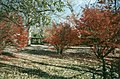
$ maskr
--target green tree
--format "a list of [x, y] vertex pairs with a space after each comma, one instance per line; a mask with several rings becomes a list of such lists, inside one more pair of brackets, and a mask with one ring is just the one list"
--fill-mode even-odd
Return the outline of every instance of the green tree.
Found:
[[64, 7], [64, 3], [60, 0], [1, 0], [0, 5], [1, 6], [0, 9], [1, 13], [0, 11], [1, 14], [15, 12], [22, 16], [24, 19], [24, 24], [28, 27], [32, 26], [30, 25], [35, 25], [36, 23], [40, 24], [41, 20], [43, 24], [49, 24], [50, 20], [50, 16], [49, 15], [53, 12], [58, 12], [62, 11], [62, 7]]
[[[5, 17], [6, 18], [10, 19], [12, 22], [16, 22], [15, 21], [14, 17], [7, 17], [4, 15], [8, 15], [12, 13], [15, 13], [19, 15], [23, 18], [24, 26], [26, 26], [26, 30], [27, 28], [30, 32], [30, 30], [29, 30], [31, 26], [36, 26], [36, 25], [40, 26], [44, 26], [49, 24], [51, 21], [51, 19], [50, 14], [51, 16], [54, 12], [58, 12], [62, 11], [63, 6], [64, 8], [64, 3], [60, 0], [1, 0], [0, 3], [0, 21], [3, 21]], [[29, 34], [28, 35], [29, 37]]]

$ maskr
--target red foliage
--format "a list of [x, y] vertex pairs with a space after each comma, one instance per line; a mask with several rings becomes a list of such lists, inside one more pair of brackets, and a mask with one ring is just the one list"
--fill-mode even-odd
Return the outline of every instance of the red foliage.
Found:
[[13, 45], [16, 46], [16, 47], [21, 49], [22, 48], [26, 46], [27, 46], [28, 36], [28, 31], [24, 28], [23, 24], [22, 19], [21, 17], [14, 14], [15, 15], [10, 15], [16, 19], [12, 20], [14, 19], [11, 20], [7, 18], [3, 19], [5, 20], [0, 21], [0, 51], [2, 51], [5, 47], [9, 45]]
[[105, 0], [102, 0], [98, 1], [98, 3], [103, 4], [105, 4]]
[[58, 26], [54, 24], [52, 28], [53, 29], [49, 29], [47, 30], [48, 36], [45, 40], [47, 42], [54, 46], [56, 49], [57, 50], [59, 51], [67, 48], [72, 45], [76, 45], [80, 43], [80, 40], [78, 30], [71, 27], [70, 26], [69, 24], [65, 23], [61, 24], [63, 23], [59, 24]]
[[[102, 10], [95, 8], [86, 8], [83, 13], [82, 18], [78, 19], [80, 20], [75, 20], [75, 21], [77, 25], [78, 30], [80, 30], [82, 37], [86, 39], [90, 45], [94, 46], [94, 52], [95, 52], [97, 56], [106, 56], [112, 51], [113, 51], [112, 49], [116, 48], [120, 48], [120, 44], [117, 42], [120, 41], [118, 38], [120, 38], [120, 35], [117, 34], [120, 32], [120, 13], [118, 12], [119, 13], [114, 13], [109, 10]], [[97, 54], [99, 53], [100, 50], [101, 52], [101, 54]]]
[[[107, 77], [111, 75], [106, 74], [107, 67], [106, 66], [107, 64], [105, 63], [109, 63], [109, 59], [107, 58], [106, 60], [106, 58], [110, 53], [114, 52], [115, 48], [120, 48], [120, 38], [119, 40], [120, 36], [120, 12], [118, 12], [118, 11], [114, 13], [109, 10], [102, 10], [95, 8], [86, 8], [83, 13], [82, 19], [81, 17], [79, 20], [75, 20], [76, 24], [77, 24], [77, 28], [79, 29], [81, 33], [81, 37], [87, 40], [84, 41], [87, 41], [88, 44], [93, 46], [93, 51], [94, 53], [97, 57], [102, 63], [102, 73], [103, 79], [108, 79]], [[112, 73], [114, 72], [109, 71]], [[114, 62], [114, 59], [113, 60]]]

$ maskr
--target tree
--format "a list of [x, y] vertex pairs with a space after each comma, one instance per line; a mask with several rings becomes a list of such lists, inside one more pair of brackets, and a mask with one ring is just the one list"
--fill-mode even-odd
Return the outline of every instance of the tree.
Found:
[[98, 3], [101, 4], [105, 4], [107, 9], [111, 9], [111, 10], [115, 11], [115, 12], [120, 10], [120, 8], [119, 4], [120, 0], [98, 0]]
[[72, 45], [76, 45], [80, 43], [79, 34], [77, 31], [78, 30], [71, 27], [70, 26], [70, 25], [66, 23], [62, 23], [58, 25], [54, 24], [53, 25], [52, 29], [49, 29], [47, 30], [48, 36], [46, 39], [45, 37], [45, 41], [49, 43], [54, 46], [54, 47], [60, 55], [61, 54], [62, 54], [64, 50], [68, 48], [68, 47]]
[[[7, 17], [3, 19], [5, 20], [1, 20], [0, 23], [0, 53], [3, 51], [6, 46], [12, 45], [16, 47], [17, 48], [21, 49], [25, 47], [26, 45], [27, 47], [28, 38], [27, 33], [28, 35], [28, 31], [24, 28], [22, 18], [16, 14], [12, 13], [14, 14], [7, 15], [3, 15]], [[14, 18], [14, 20], [12, 20], [11, 22], [11, 20], [7, 19], [9, 18], [12, 17], [12, 19]], [[12, 22], [14, 21], [15, 20], [15, 22]]]
[[[2, 17], [3, 18], [7, 17], [2, 15], [4, 15], [4, 13], [8, 15], [13, 12], [14, 12], [20, 16], [21, 16], [24, 21], [23, 22], [25, 23], [23, 23], [26, 28], [27, 26], [27, 28], [30, 33], [30, 27], [33, 26], [44, 26], [49, 25], [51, 21], [51, 16], [49, 16], [56, 12], [60, 12], [64, 10], [61, 9], [65, 6], [64, 5], [63, 1], [59, 0], [1, 0], [0, 3], [0, 21]], [[10, 17], [9, 20], [12, 20]], [[27, 35], [30, 36], [30, 34]]]
[[108, 55], [109, 54], [113, 52], [115, 48], [120, 48], [120, 45], [118, 41], [120, 41], [120, 36], [117, 34], [120, 33], [120, 12], [114, 13], [112, 11], [108, 10], [103, 10], [95, 8], [85, 8], [84, 12], [83, 10], [83, 14], [82, 16], [79, 20], [75, 20], [76, 24], [77, 24], [76, 28], [80, 31], [81, 35], [81, 37], [85, 39], [85, 43], [87, 40], [88, 45], [90, 45], [94, 47], [92, 48], [94, 53], [98, 59], [102, 62], [103, 79], [107, 79], [108, 76], [106, 68], [106, 58]]
[[[52, 13], [62, 11], [62, 7], [64, 7], [64, 3], [60, 0], [1, 0], [0, 3], [0, 7], [1, 5], [0, 9], [1, 13], [4, 12], [8, 13], [13, 12], [15, 12], [23, 17], [24, 22], [25, 26], [30, 27], [32, 25], [36, 25], [37, 23], [41, 25], [40, 26], [43, 24], [45, 24], [43, 25], [49, 24], [50, 20], [51, 19], [49, 15]], [[42, 24], [41, 23], [42, 21]]]

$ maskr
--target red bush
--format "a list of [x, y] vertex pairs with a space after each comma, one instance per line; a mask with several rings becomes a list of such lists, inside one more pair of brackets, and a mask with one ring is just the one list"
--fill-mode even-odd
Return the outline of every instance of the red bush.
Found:
[[58, 53], [62, 54], [63, 50], [67, 48], [72, 45], [76, 45], [80, 43], [80, 40], [78, 30], [71, 27], [70, 26], [70, 25], [66, 23], [62, 23], [58, 25], [58, 26], [54, 24], [52, 28], [53, 29], [47, 29], [48, 37], [44, 39], [46, 40], [43, 40], [49, 43], [55, 47]]
[[[8, 18], [4, 18], [4, 19], [0, 21], [0, 49], [1, 53], [2, 51], [6, 46], [10, 45], [14, 45], [16, 47], [21, 49], [22, 48], [26, 46], [27, 46], [28, 38], [28, 31], [24, 28], [23, 24], [22, 19], [20, 16], [13, 14], [15, 15], [10, 15], [6, 17]], [[10, 17], [14, 17], [14, 19], [7, 19]]]
[[120, 48], [120, 41], [119, 43], [120, 39], [120, 12], [118, 12], [114, 13], [109, 10], [102, 10], [95, 8], [86, 8], [83, 13], [82, 17], [78, 20], [75, 20], [76, 24], [77, 24], [76, 28], [78, 28], [78, 29], [81, 33], [81, 37], [85, 39], [85, 42], [86, 40], [88, 44], [93, 46], [93, 51], [95, 55], [96, 55], [98, 59], [99, 58], [102, 63], [102, 67], [103, 79], [107, 79], [106, 68], [106, 58], [108, 55], [108, 54], [113, 52], [115, 48]]

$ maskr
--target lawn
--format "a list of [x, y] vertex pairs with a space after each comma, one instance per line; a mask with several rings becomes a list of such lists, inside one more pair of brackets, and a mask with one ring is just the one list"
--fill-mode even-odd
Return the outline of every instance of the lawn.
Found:
[[[99, 63], [95, 58], [93, 59], [91, 55], [87, 54], [84, 54], [80, 52], [77, 52], [77, 54], [74, 52], [70, 52], [62, 54], [64, 55], [59, 55], [53, 51], [50, 50], [44, 47], [44, 48], [37, 46], [31, 46], [33, 47], [28, 47], [24, 50], [18, 53], [7, 54], [6, 52], [5, 57], [6, 55], [7, 60], [0, 59], [0, 79], [92, 79], [93, 75], [94, 76], [93, 73], [95, 74], [96, 68], [99, 64]], [[95, 76], [95, 77], [99, 77], [100, 76]], [[7, 58], [8, 55], [9, 58]], [[15, 54], [15, 58], [14, 56]], [[96, 78], [98, 79], [100, 78]]]

